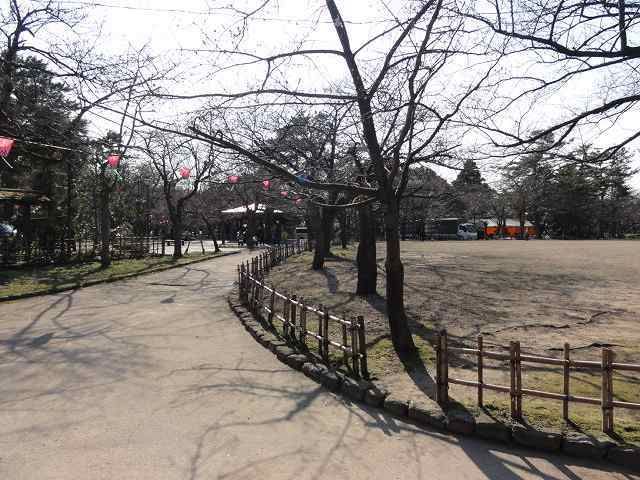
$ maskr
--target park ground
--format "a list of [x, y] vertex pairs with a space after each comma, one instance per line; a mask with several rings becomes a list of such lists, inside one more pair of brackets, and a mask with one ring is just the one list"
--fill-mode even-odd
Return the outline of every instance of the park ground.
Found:
[[[267, 280], [280, 291], [295, 293], [309, 303], [322, 304], [335, 314], [348, 316], [363, 315], [367, 324], [367, 336], [372, 374], [392, 389], [413, 397], [425, 394], [433, 396], [433, 342], [437, 331], [445, 327], [453, 344], [475, 347], [477, 336], [482, 334], [485, 346], [496, 350], [520, 340], [523, 353], [561, 357], [564, 343], [570, 343], [572, 358], [600, 361], [602, 346], [612, 348], [619, 362], [640, 363], [640, 244], [633, 241], [493, 241], [402, 242], [405, 270], [405, 300], [419, 354], [417, 362], [427, 367], [427, 371], [399, 361], [391, 345], [385, 314], [385, 300], [379, 295], [361, 298], [354, 295], [357, 277], [354, 248], [333, 247], [334, 256], [327, 259], [325, 271], [310, 270], [310, 254], [290, 259], [287, 265], [274, 270]], [[597, 434], [600, 424], [600, 409], [596, 406], [571, 404], [571, 419], [576, 425], [564, 425], [561, 421], [561, 405], [558, 401], [526, 398], [523, 403], [527, 420], [537, 425], [562, 429], [570, 427]], [[535, 368], [526, 365], [523, 369], [524, 387], [562, 393], [561, 368]], [[624, 442], [640, 443], [640, 416], [635, 412], [616, 408], [616, 438]], [[614, 397], [623, 401], [640, 402], [640, 375], [617, 372], [614, 381]], [[572, 373], [572, 394], [600, 398], [600, 375], [581, 371]], [[475, 381], [475, 358], [453, 357], [450, 376]], [[493, 361], [485, 361], [485, 382], [509, 386], [508, 367]], [[498, 417], [507, 418], [509, 396], [487, 393], [485, 403]], [[474, 411], [476, 394], [473, 388], [451, 385], [451, 396]], [[384, 243], [378, 243], [378, 293], [385, 294]]]
[[226, 301], [237, 275], [235, 266], [253, 253], [243, 253], [112, 283], [0, 304], [0, 479], [12, 480], [151, 479], [155, 480], [240, 479], [453, 479], [639, 480], [639, 476], [611, 465], [484, 442], [471, 438], [457, 437], [421, 428], [376, 409], [346, 401], [278, 361], [273, 354], [256, 343], [231, 312]]

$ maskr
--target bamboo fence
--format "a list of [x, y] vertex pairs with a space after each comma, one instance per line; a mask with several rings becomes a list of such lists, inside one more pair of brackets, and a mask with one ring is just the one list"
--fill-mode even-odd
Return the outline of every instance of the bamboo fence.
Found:
[[[640, 372], [640, 365], [614, 362], [614, 352], [609, 348], [602, 348], [600, 361], [588, 361], [571, 359], [570, 344], [564, 343], [563, 358], [557, 358], [522, 354], [519, 341], [510, 342], [508, 353], [486, 350], [483, 345], [483, 336], [477, 336], [477, 348], [449, 347], [446, 330], [442, 330], [438, 335], [436, 341], [436, 367], [437, 401], [442, 404], [448, 403], [448, 385], [453, 384], [477, 388], [477, 404], [482, 407], [484, 389], [509, 394], [510, 398], [510, 414], [513, 419], [522, 419], [522, 400], [524, 396], [543, 398], [561, 401], [563, 405], [563, 419], [569, 420], [569, 403], [580, 403], [600, 406], [602, 411], [602, 432], [612, 433], [614, 429], [614, 408], [640, 410], [640, 404], [615, 400], [613, 389], [613, 376], [615, 371], [627, 371]], [[524, 388], [522, 381], [522, 363], [528, 364], [557, 366], [562, 367], [562, 393], [558, 393]], [[577, 369], [591, 371], [599, 371], [601, 375], [601, 397], [596, 398], [573, 395], [571, 391], [571, 371]], [[450, 377], [448, 372], [449, 360], [449, 352], [476, 357], [477, 373], [477, 382]], [[484, 359], [509, 361], [510, 384], [507, 386], [488, 383], [484, 382]]]
[[300, 253], [308, 248], [308, 241], [300, 242], [272, 247], [242, 264], [238, 266], [239, 297], [249, 308], [253, 314], [267, 322], [273, 328], [278, 324], [285, 339], [305, 351], [309, 351], [312, 343], [317, 343], [317, 350], [324, 362], [329, 362], [331, 351], [338, 351], [342, 358], [343, 364], [357, 377], [369, 378], [367, 358], [365, 322], [361, 315], [350, 320], [332, 315], [327, 308], [320, 305], [315, 307], [307, 304], [303, 298], [277, 291], [274, 287], [269, 287], [263, 277], [271, 268], [282, 263], [292, 255]]

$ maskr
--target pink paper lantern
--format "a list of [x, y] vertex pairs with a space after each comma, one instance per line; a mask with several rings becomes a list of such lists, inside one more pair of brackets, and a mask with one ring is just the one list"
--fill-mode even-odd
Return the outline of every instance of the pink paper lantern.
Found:
[[182, 179], [186, 179], [189, 178], [190, 174], [190, 169], [186, 167], [181, 167], [179, 173]]
[[115, 154], [112, 154], [107, 157], [107, 164], [112, 168], [117, 168], [119, 164], [120, 160], [120, 156]]
[[269, 180], [264, 180], [262, 181], [263, 189], [265, 190], [269, 190], [271, 183]]
[[280, 194], [283, 197], [287, 197], [288, 195], [288, 191], [281, 191]]
[[14, 144], [15, 140], [11, 138], [1, 137], [0, 138], [0, 156], [5, 157], [9, 155]]
[[236, 175], [232, 175], [228, 176], [228, 181], [230, 184], [234, 184], [238, 183], [240, 177]]
[[298, 206], [302, 205], [303, 201], [303, 199], [301, 198], [297, 198], [295, 202]]

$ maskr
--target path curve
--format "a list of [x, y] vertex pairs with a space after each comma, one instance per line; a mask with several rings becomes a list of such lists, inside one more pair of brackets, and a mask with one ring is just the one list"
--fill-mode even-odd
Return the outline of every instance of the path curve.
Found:
[[506, 479], [535, 478], [568, 479], [640, 478], [612, 471], [610, 466], [499, 446], [424, 430], [375, 409], [348, 403], [283, 364], [251, 338], [229, 310], [225, 300], [235, 278], [235, 265], [249, 255], [244, 253], [124, 281], [30, 299], [0, 304], [0, 478], [9, 480], [90, 479], [328, 479], [455, 479]]

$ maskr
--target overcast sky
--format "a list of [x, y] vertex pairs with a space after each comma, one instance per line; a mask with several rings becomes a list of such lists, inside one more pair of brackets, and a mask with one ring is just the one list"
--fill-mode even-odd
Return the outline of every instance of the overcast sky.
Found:
[[[184, 81], [180, 87], [174, 87], [177, 93], [194, 92], [201, 88], [211, 88], [208, 77], [219, 58], [197, 50], [228, 46], [232, 35], [239, 27], [237, 13], [228, 8], [232, 6], [240, 10], [247, 10], [261, 2], [248, 0], [220, 2], [212, 0], [183, 0], [179, 2], [166, 0], [102, 0], [98, 2], [63, 0], [62, 5], [83, 7], [90, 20], [81, 33], [88, 35], [100, 25], [103, 40], [100, 46], [104, 51], [115, 53], [130, 47], [137, 48], [146, 44], [154, 53], [163, 57], [169, 62], [181, 62]], [[249, 38], [244, 39], [242, 46], [264, 54], [285, 51], [292, 46], [302, 44], [316, 48], [338, 46], [334, 30], [322, 2], [315, 0], [282, 0], [255, 16], [249, 25]], [[602, 98], [594, 96], [601, 79], [588, 77], [557, 94], [548, 94], [538, 100], [532, 113], [539, 127], [547, 120], [563, 114], [569, 109], [602, 102]], [[373, 0], [339, 1], [354, 44], [359, 43], [381, 29], [385, 15], [381, 1]], [[640, 123], [640, 117], [633, 115], [626, 118], [599, 138], [593, 129], [579, 129], [573, 137], [586, 143], [600, 144], [625, 137], [630, 128]], [[345, 76], [346, 70], [332, 60], [324, 60], [315, 65], [311, 78], [325, 84], [336, 81]], [[256, 81], [247, 77], [260, 71], [248, 69], [238, 76], [236, 72], [221, 77], [225, 83], [240, 89]], [[311, 81], [303, 72], [293, 70], [287, 73], [292, 84]], [[491, 181], [497, 178], [489, 172], [491, 163], [480, 166]], [[455, 176], [455, 172], [438, 169], [439, 173], [450, 179]], [[631, 184], [640, 189], [640, 176], [636, 175]], [[95, 131], [105, 127], [96, 117]], [[637, 144], [630, 148], [634, 154], [639, 149]], [[636, 165], [640, 167], [639, 157], [636, 153]]]

